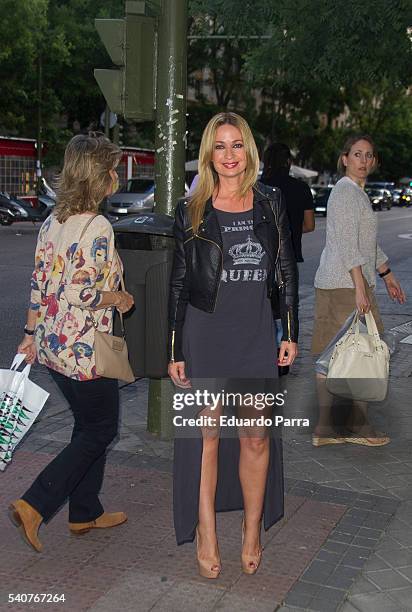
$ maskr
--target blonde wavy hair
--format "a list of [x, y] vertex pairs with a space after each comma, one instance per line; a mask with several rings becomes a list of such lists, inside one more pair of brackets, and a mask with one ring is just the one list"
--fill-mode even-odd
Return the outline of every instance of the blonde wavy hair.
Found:
[[216, 137], [216, 131], [220, 126], [228, 124], [238, 128], [241, 133], [246, 155], [246, 167], [244, 176], [238, 192], [239, 197], [244, 197], [248, 191], [256, 182], [259, 170], [259, 154], [251, 130], [246, 120], [234, 112], [221, 112], [212, 117], [203, 132], [199, 151], [198, 172], [199, 178], [193, 193], [190, 197], [188, 210], [193, 230], [196, 233], [202, 220], [207, 200], [211, 197], [216, 187], [219, 183], [219, 177], [213, 166], [212, 158]]
[[76, 135], [69, 142], [65, 151], [63, 169], [56, 179], [55, 183], [57, 195], [57, 201], [55, 209], [55, 215], [60, 223], [65, 222], [70, 216], [86, 212], [97, 212], [99, 205], [106, 195], [113, 181], [109, 171], [115, 169], [121, 159], [122, 153], [120, 148], [103, 135], [91, 132], [87, 135]]

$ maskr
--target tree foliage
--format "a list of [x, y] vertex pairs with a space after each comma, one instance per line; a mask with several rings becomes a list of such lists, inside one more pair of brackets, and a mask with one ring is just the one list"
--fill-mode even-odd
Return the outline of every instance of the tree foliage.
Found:
[[[237, 104], [232, 98], [225, 106], [244, 113], [253, 126], [258, 141], [284, 140], [297, 151], [299, 161], [319, 169], [334, 170], [336, 153], [347, 132], [355, 130], [368, 130], [385, 149], [383, 172], [405, 173], [412, 157], [406, 153], [410, 137], [400, 122], [395, 121], [402, 107], [405, 125], [409, 125], [412, 118], [409, 87], [412, 82], [412, 55], [411, 38], [406, 29], [412, 22], [411, 0], [371, 0], [365, 4], [354, 0], [293, 0], [268, 0], [262, 3], [232, 0], [192, 0], [191, 5], [194, 16], [192, 30], [204, 34], [210, 31], [211, 20], [219, 20], [219, 33], [231, 36], [257, 36], [262, 38], [241, 39], [244, 53], [236, 64], [241, 66], [236, 76], [240, 85], [237, 89]], [[397, 168], [392, 162], [400, 145], [398, 138], [405, 139], [401, 147], [405, 151]], [[261, 102], [255, 109], [249, 99], [257, 90], [261, 93]], [[208, 57], [197, 52], [196, 57], [209, 66]], [[230, 45], [221, 40], [228, 55], [234, 42], [230, 38]], [[227, 70], [223, 82], [228, 84], [234, 76]]]
[[[383, 150], [382, 173], [410, 174], [411, 100], [412, 64], [411, 35], [406, 32], [412, 21], [412, 0], [370, 0], [363, 4], [356, 0], [242, 0], [189, 0], [189, 35], [206, 38], [189, 39], [188, 79], [198, 93], [188, 108], [189, 146], [195, 157], [204, 125], [213, 113], [226, 108], [240, 111], [251, 122], [260, 149], [270, 140], [284, 140], [297, 151], [299, 161], [320, 170], [334, 168], [337, 147], [347, 131], [356, 129], [370, 131]], [[110, 67], [110, 60], [95, 30], [94, 19], [98, 17], [116, 18], [124, 15], [124, 0], [0, 0], [2, 18], [0, 22], [0, 133], [34, 137], [37, 131], [38, 67], [41, 61], [43, 76], [42, 98], [43, 136], [49, 143], [49, 162], [61, 156], [63, 144], [74, 131], [97, 127], [105, 103], [92, 74], [95, 67]], [[153, 123], [130, 128], [128, 143], [150, 145], [153, 141]], [[201, 71], [208, 76], [205, 88], [197, 87]]]
[[38, 48], [41, 43], [42, 33], [46, 27], [47, 19], [47, 0], [2, 0], [1, 5], [2, 18], [0, 22], [0, 60], [1, 104], [0, 125], [2, 129], [24, 130], [29, 109], [33, 107], [33, 99], [36, 81], [35, 68]]
[[98, 119], [105, 105], [104, 100], [94, 79], [93, 70], [97, 67], [110, 66], [110, 61], [94, 27], [94, 17], [116, 17], [124, 15], [124, 3], [120, 0], [0, 0], [2, 19], [0, 23], [0, 77], [1, 81], [0, 112], [0, 133], [5, 134], [35, 137], [37, 130], [38, 82], [38, 63], [42, 65], [42, 85], [41, 98], [43, 137], [49, 143], [49, 162], [61, 156], [62, 145], [75, 130], [98, 126]]

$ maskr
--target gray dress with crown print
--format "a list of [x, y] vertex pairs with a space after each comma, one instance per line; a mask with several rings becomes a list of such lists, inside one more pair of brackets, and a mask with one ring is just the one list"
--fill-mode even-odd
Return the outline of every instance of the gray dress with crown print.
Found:
[[221, 211], [215, 209], [220, 224], [223, 244], [223, 269], [214, 312], [208, 313], [195, 308], [189, 304], [187, 308], [183, 333], [183, 347], [188, 375], [194, 377], [271, 378], [277, 376], [276, 353], [276, 345], [271, 304], [267, 296], [267, 275], [268, 257], [253, 231], [253, 209], [239, 214]]
[[[188, 304], [183, 331], [183, 348], [187, 376], [192, 380], [192, 389], [205, 388], [237, 392], [241, 384], [241, 393], [257, 391], [274, 392], [272, 384], [277, 378], [277, 351], [271, 303], [267, 296], [268, 257], [253, 230], [253, 210], [237, 213], [226, 212], [215, 209], [221, 229], [223, 248], [223, 267], [214, 313], [207, 313]], [[174, 520], [177, 544], [193, 541], [198, 520], [199, 493], [202, 451], [202, 435], [199, 427], [180, 428], [176, 426], [174, 449]], [[237, 429], [232, 436], [222, 427], [220, 431], [218, 462], [218, 478], [215, 503], [215, 511], [243, 510], [243, 499], [239, 476], [240, 446]], [[270, 435], [270, 455], [263, 514], [265, 530], [270, 527], [283, 516], [283, 473], [282, 444], [279, 435], [272, 431]], [[183, 409], [180, 414], [190, 417], [197, 415], [198, 407]]]

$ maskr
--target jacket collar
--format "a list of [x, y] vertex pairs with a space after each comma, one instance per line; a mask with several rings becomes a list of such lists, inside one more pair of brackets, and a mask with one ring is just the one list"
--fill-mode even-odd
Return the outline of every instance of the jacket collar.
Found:
[[267, 201], [269, 198], [267, 191], [268, 188], [261, 183], [257, 181], [253, 187], [254, 197], [254, 201], [257, 202]]
[[[268, 188], [258, 181], [253, 187], [253, 194], [254, 198], [253, 200], [254, 220], [261, 222], [269, 222], [269, 217], [268, 219], [266, 213], [270, 212], [270, 207], [268, 203], [270, 196], [266, 191]], [[208, 216], [214, 209], [212, 202], [212, 196], [207, 201], [205, 205], [204, 216], [204, 223]]]
[[[273, 264], [273, 246], [269, 238], [272, 232], [263, 230], [265, 224], [269, 224], [273, 218], [271, 207], [269, 202], [270, 198], [270, 194], [266, 194], [258, 182], [253, 188], [253, 226], [259, 237]], [[212, 198], [209, 198], [206, 203], [203, 218], [199, 228], [199, 233], [201, 237], [206, 237], [217, 243], [222, 249], [222, 237], [217, 215], [212, 203]]]
[[205, 218], [212, 210], [213, 212], [214, 208], [212, 202], [212, 197], [210, 197], [207, 201], [205, 205], [204, 216]]

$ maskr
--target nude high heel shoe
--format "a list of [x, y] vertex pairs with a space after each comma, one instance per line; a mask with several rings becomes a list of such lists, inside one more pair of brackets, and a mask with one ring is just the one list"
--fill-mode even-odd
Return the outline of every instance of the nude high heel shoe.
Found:
[[[261, 562], [262, 557], [263, 547], [259, 545], [259, 551], [257, 555], [247, 555], [242, 552], [241, 557], [241, 561], [242, 569], [243, 573], [251, 575], [255, 574], [257, 571]], [[242, 547], [244, 542], [245, 528], [245, 520], [243, 515], [242, 520]], [[261, 527], [261, 520], [259, 525]], [[260, 528], [259, 530], [259, 536], [260, 534]]]
[[198, 527], [196, 527], [196, 537], [197, 557], [199, 572], [200, 576], [210, 579], [216, 579], [220, 575], [221, 569], [220, 558], [216, 562], [212, 559], [199, 559], [199, 534]]

